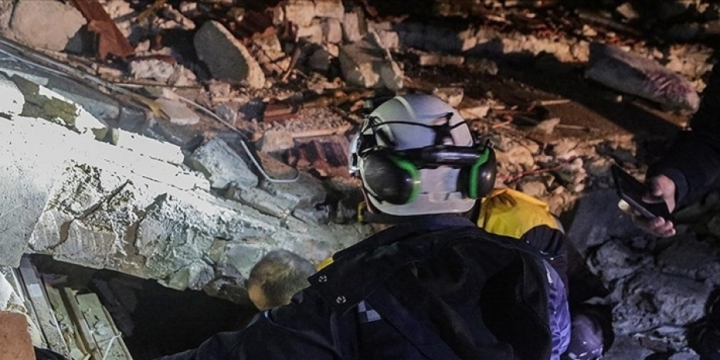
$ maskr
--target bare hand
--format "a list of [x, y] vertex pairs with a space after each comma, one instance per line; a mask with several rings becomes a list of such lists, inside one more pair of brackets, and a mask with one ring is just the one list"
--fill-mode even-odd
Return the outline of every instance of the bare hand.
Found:
[[[648, 184], [651, 192], [644, 197], [644, 201], [650, 202], [657, 201], [663, 201], [667, 204], [668, 210], [672, 213], [676, 206], [675, 202], [676, 188], [675, 184], [671, 179], [664, 175], [659, 175], [649, 179]], [[642, 217], [635, 213], [633, 218], [636, 225], [645, 231], [656, 236], [663, 237], [675, 236], [676, 232], [673, 222], [661, 217], [657, 217], [652, 219], [647, 219]]]

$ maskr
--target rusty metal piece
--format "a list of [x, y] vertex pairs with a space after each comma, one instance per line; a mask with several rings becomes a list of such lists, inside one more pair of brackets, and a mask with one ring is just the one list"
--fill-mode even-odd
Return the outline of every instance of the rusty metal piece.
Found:
[[263, 122], [271, 122], [289, 119], [290, 118], [297, 114], [301, 107], [301, 106], [296, 104], [280, 103], [273, 103], [266, 106], [263, 117]]
[[230, 22], [236, 24], [236, 30], [233, 32], [235, 36], [241, 39], [255, 39], [264, 38], [276, 34], [277, 30], [273, 23], [272, 17], [266, 13], [254, 11], [248, 11], [244, 13], [241, 22], [232, 21]]
[[348, 152], [349, 146], [347, 138], [341, 135], [334, 135], [332, 136], [324, 136], [301, 143], [295, 148], [288, 150], [287, 155], [288, 162], [299, 168], [310, 169], [314, 170], [322, 176], [335, 176], [348, 177]]
[[88, 31], [96, 33], [98, 38], [97, 49], [98, 56], [102, 59], [106, 59], [109, 54], [119, 58], [124, 59], [130, 56], [134, 55], [134, 49], [120, 31], [113, 20], [97, 0], [69, 0], [82, 14], [88, 22]]

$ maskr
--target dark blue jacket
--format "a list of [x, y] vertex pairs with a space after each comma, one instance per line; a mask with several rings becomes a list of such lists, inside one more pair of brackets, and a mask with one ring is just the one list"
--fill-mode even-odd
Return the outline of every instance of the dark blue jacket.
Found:
[[487, 233], [466, 219], [454, 216], [432, 216], [388, 229], [336, 254], [334, 262], [310, 278], [311, 287], [296, 294], [291, 304], [259, 314], [247, 328], [241, 331], [217, 334], [197, 349], [161, 359], [318, 359], [436, 359], [440, 360], [469, 359], [550, 359], [552, 348], [548, 311], [548, 267], [533, 249], [523, 242]]
[[681, 131], [664, 158], [650, 169], [649, 175], [664, 174], [672, 179], [676, 183], [678, 205], [683, 205], [698, 199], [698, 196], [712, 189], [720, 189], [720, 63], [716, 63], [713, 67], [708, 84], [703, 93], [699, 110], [693, 116], [689, 124], [690, 131]]

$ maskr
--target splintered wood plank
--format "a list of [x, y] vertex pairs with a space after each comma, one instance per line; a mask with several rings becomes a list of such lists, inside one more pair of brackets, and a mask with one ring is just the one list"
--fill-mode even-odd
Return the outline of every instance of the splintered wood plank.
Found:
[[96, 294], [91, 293], [79, 294], [76, 297], [84, 318], [92, 334], [93, 339], [103, 355], [102, 359], [113, 360], [131, 360], [132, 358], [122, 339], [122, 333], [118, 330], [113, 321], [99, 300]]
[[53, 311], [48, 301], [44, 290], [44, 286], [39, 278], [35, 269], [26, 255], [21, 260], [19, 270], [20, 274], [28, 299], [31, 304], [36, 323], [42, 332], [48, 348], [60, 354], [65, 354], [68, 350]]
[[4, 311], [0, 311], [0, 338], [0, 360], [34, 360], [35, 356], [30, 335], [28, 331], [28, 325], [26, 317], [22, 314]]
[[69, 311], [66, 304], [62, 298], [61, 291], [46, 284], [46, 292], [50, 303], [54, 310], [56, 318], [66, 344], [68, 347], [70, 357], [74, 359], [83, 358], [90, 352], [85, 348], [78, 330], [73, 322]]
[[91, 354], [93, 359], [102, 359], [102, 354], [95, 342], [91, 331], [84, 317], [79, 304], [76, 298], [76, 291], [69, 288], [64, 288], [60, 290], [63, 297], [63, 301], [68, 305], [68, 310], [73, 321], [76, 327], [79, 331], [80, 338], [85, 349]]
[[98, 35], [98, 42], [97, 47], [98, 55], [101, 59], [105, 59], [110, 54], [123, 59], [128, 57], [134, 54], [134, 49], [129, 42], [120, 31], [113, 20], [97, 0], [69, 0], [82, 14], [88, 22], [88, 30]]

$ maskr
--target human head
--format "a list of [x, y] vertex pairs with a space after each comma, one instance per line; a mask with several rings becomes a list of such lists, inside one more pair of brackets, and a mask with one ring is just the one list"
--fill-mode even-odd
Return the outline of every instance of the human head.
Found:
[[360, 177], [363, 183], [363, 190], [372, 210], [395, 216], [408, 216], [432, 214], [464, 213], [472, 209], [477, 199], [483, 197], [493, 188], [496, 171], [495, 154], [490, 147], [476, 142], [467, 124], [455, 109], [437, 97], [424, 94], [414, 94], [394, 97], [377, 107], [365, 120], [352, 142], [350, 152], [351, 173]]
[[307, 278], [315, 272], [314, 266], [307, 260], [292, 252], [283, 249], [270, 251], [254, 265], [246, 282], [246, 286], [250, 299], [259, 310], [267, 310], [279, 306], [288, 304], [294, 294], [310, 285]]

